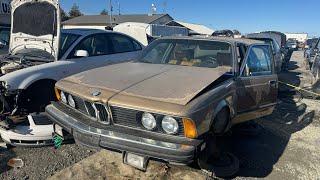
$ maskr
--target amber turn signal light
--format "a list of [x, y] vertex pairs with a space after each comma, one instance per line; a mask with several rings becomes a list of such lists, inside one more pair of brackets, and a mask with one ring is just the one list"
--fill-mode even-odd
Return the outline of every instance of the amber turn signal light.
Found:
[[55, 89], [54, 87], [56, 98], [59, 102], [61, 99], [61, 95], [60, 94], [61, 92], [62, 91], [56, 88]]
[[195, 138], [197, 137], [197, 132], [195, 124], [192, 120], [185, 118], [183, 118], [184, 131], [185, 137], [194, 139]]

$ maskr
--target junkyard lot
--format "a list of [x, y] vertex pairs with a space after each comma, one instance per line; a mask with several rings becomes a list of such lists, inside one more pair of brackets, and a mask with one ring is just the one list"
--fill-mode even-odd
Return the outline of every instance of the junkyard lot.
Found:
[[[282, 93], [279, 105], [273, 115], [256, 121], [262, 127], [259, 134], [255, 136], [251, 136], [240, 134], [235, 131], [228, 136], [221, 138], [226, 144], [225, 148], [237, 155], [240, 160], [240, 170], [235, 179], [246, 179], [249, 177], [257, 178], [280, 179], [315, 179], [320, 177], [320, 127], [319, 112], [318, 108], [320, 103], [312, 100], [304, 99], [299, 102], [294, 98], [287, 96], [283, 97], [286, 93]], [[0, 146], [0, 179], [42, 179], [57, 174], [56, 179], [66, 177], [75, 179], [80, 178], [86, 179], [109, 178], [122, 178], [127, 179], [132, 176], [146, 178], [165, 178], [176, 177], [177, 179], [197, 176], [205, 178], [205, 176], [198, 174], [200, 171], [192, 171], [185, 167], [179, 167], [167, 168], [162, 164], [152, 162], [146, 174], [140, 172], [129, 167], [122, 165], [119, 159], [120, 154], [114, 156], [108, 152], [101, 152], [102, 158], [97, 155], [90, 157], [82, 162], [60, 172], [59, 171], [93, 154], [95, 152], [85, 148], [73, 144], [69, 145], [65, 145], [60, 149], [54, 150], [50, 147], [36, 149], [20, 148], [16, 148], [9, 151]], [[292, 57], [289, 73], [285, 73], [280, 76], [281, 80], [300, 86], [306, 86], [309, 82], [308, 74], [303, 66], [303, 52], [295, 52]], [[21, 158], [26, 165], [20, 169], [9, 169], [6, 165], [7, 161], [12, 157]], [[101, 159], [105, 159], [107, 162], [102, 163]], [[182, 171], [185, 176], [180, 176]], [[115, 157], [111, 160], [109, 157]]]

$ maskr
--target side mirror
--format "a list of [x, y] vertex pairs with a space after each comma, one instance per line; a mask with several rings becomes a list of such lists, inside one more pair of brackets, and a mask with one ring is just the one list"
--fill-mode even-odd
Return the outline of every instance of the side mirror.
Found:
[[77, 50], [74, 55], [76, 57], [89, 57], [89, 55], [88, 51], [84, 50]]

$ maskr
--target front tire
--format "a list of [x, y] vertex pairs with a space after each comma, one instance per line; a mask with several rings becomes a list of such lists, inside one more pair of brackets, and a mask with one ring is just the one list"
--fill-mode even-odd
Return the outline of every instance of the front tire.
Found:
[[[219, 135], [223, 135], [228, 130], [228, 126], [230, 121], [230, 114], [229, 108], [223, 108], [216, 116], [210, 132], [206, 135], [205, 140], [205, 148], [201, 151], [199, 156], [197, 160], [198, 165], [202, 171], [213, 176], [220, 177], [230, 177], [234, 175], [238, 172], [239, 168], [239, 159], [230, 153], [221, 151], [222, 144], [218, 141]], [[225, 143], [222, 140], [221, 143]]]

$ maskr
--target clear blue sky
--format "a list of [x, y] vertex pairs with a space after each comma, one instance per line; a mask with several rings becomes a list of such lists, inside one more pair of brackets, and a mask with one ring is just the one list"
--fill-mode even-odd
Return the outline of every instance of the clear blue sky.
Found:
[[[135, 0], [112, 0], [114, 8], [114, 13], [118, 12], [118, 2], [120, 2], [122, 14], [145, 13], [150, 12], [151, 6], [152, 3], [156, 4], [158, 13], [164, 12], [163, 4], [167, 3], [165, 12], [171, 15], [174, 19], [188, 22], [204, 24], [214, 29], [238, 29], [243, 33], [254, 32], [264, 30], [276, 30], [284, 32], [306, 32], [310, 35], [320, 35], [320, 0], [218, 0]], [[84, 14], [99, 14], [103, 9], [107, 8], [107, 3], [110, 0], [60, 0], [62, 8], [68, 12], [73, 3], [77, 3]]]

